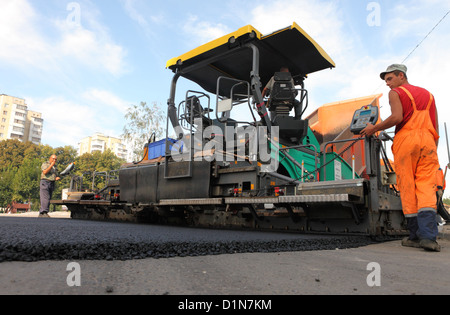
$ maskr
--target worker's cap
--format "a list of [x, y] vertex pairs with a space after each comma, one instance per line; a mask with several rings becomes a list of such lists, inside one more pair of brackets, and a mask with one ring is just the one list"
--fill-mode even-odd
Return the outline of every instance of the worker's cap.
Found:
[[380, 76], [382, 80], [384, 80], [386, 74], [391, 73], [395, 71], [400, 71], [404, 73], [405, 75], [407, 72], [407, 68], [405, 65], [401, 64], [393, 64], [389, 66], [386, 71], [381, 73]]

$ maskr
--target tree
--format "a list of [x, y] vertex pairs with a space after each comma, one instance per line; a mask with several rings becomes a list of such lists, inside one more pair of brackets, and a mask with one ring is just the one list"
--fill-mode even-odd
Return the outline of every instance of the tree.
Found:
[[25, 157], [22, 164], [19, 168], [12, 181], [13, 194], [12, 197], [13, 201], [17, 201], [23, 203], [32, 202], [33, 206], [39, 205], [39, 195], [40, 167], [41, 165], [40, 160], [32, 157]]
[[16, 139], [15, 140], [9, 139], [0, 142], [0, 207], [4, 207], [14, 201], [23, 202], [27, 202], [31, 200], [39, 198], [39, 181], [38, 174], [39, 170], [35, 166], [39, 164], [40, 147], [30, 142], [23, 143]]
[[11, 203], [13, 194], [12, 182], [14, 178], [15, 173], [12, 167], [11, 167], [3, 169], [2, 171], [0, 167], [0, 208], [4, 208], [9, 204]]
[[134, 105], [130, 108], [128, 108], [125, 116], [126, 124], [123, 130], [123, 134], [122, 136], [124, 140], [132, 145], [133, 155], [133, 160], [141, 160], [143, 156], [145, 146], [154, 132], [155, 136], [155, 140], [161, 138], [164, 134], [164, 125], [165, 117], [155, 101], [149, 107], [145, 102], [141, 102], [140, 105]]
[[119, 169], [121, 165], [125, 163], [125, 161], [114, 154], [111, 150], [108, 149], [103, 152], [86, 153], [76, 159], [75, 163], [76, 163], [77, 174], [80, 175], [85, 172], [101, 172], [115, 170]]
[[443, 203], [446, 205], [450, 205], [450, 198], [443, 198]]
[[[92, 175], [95, 172], [105, 172], [107, 173], [111, 171], [120, 169], [121, 165], [125, 163], [126, 161], [116, 156], [112, 151], [108, 149], [104, 152], [100, 152], [88, 153], [84, 154], [76, 159], [76, 170], [75, 174], [79, 176], [83, 176], [83, 187], [88, 186], [90, 189], [93, 180]], [[103, 188], [105, 181], [105, 177], [97, 176], [95, 182], [95, 187], [99, 188]]]
[[16, 139], [12, 140], [13, 139], [9, 139], [0, 142], [0, 168], [3, 169], [10, 167], [17, 168], [21, 165], [26, 154], [35, 153], [33, 152], [37, 150], [37, 146], [30, 142], [24, 143]]

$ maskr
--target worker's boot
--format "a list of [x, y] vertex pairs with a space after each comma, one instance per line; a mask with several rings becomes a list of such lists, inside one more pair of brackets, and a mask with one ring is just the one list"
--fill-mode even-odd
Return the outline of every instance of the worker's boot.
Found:
[[417, 248], [421, 248], [421, 247], [420, 243], [418, 239], [415, 239], [411, 240], [411, 239], [407, 237], [401, 240], [403, 241], [401, 242], [402, 246], [409, 247]]
[[441, 248], [439, 244], [435, 241], [427, 239], [423, 239], [421, 240], [420, 241], [420, 246], [424, 249], [430, 251], [440, 252], [441, 250]]

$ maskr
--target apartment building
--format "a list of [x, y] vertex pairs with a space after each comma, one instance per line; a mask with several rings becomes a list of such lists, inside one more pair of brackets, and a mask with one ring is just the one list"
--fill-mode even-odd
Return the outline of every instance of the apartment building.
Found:
[[80, 156], [86, 153], [93, 153], [97, 151], [103, 152], [107, 149], [109, 149], [117, 156], [126, 160], [127, 160], [128, 156], [128, 152], [125, 144], [122, 143], [122, 139], [117, 138], [104, 135], [100, 133], [97, 133], [92, 136], [87, 137], [81, 140], [78, 146], [78, 152], [79, 156]]
[[30, 141], [38, 145], [41, 143], [44, 120], [42, 118], [42, 114], [40, 113], [29, 110], [25, 100], [20, 98], [3, 94], [0, 94], [0, 141], [10, 139], [17, 139], [24, 142]]

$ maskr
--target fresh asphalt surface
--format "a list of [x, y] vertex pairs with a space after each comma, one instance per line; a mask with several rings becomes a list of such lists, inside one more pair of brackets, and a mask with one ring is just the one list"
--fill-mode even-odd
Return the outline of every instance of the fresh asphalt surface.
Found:
[[[80, 221], [68, 219], [46, 219], [15, 217], [0, 217], [0, 294], [179, 294], [183, 295], [278, 294], [450, 294], [450, 277], [447, 272], [450, 259], [450, 242], [446, 239], [439, 240], [443, 250], [439, 253], [433, 253], [418, 249], [401, 247], [400, 240], [377, 244], [365, 237], [319, 236], [284, 233], [273, 233], [215, 230], [121, 223]], [[68, 280], [71, 270], [68, 265], [72, 262], [78, 263], [81, 282], [80, 286], [70, 286]], [[379, 285], [369, 285], [367, 280], [373, 270], [373, 262], [379, 266]]]
[[10, 218], [0, 217], [1, 234], [0, 239], [0, 261], [12, 261], [75, 260], [79, 259], [86, 260], [125, 260], [149, 258], [161, 258], [241, 253], [258, 252], [270, 252], [341, 249], [364, 246], [370, 244], [371, 240], [367, 237], [345, 236], [313, 235], [248, 231], [237, 231], [137, 224], [125, 223], [85, 221], [66, 219], [26, 218]]

